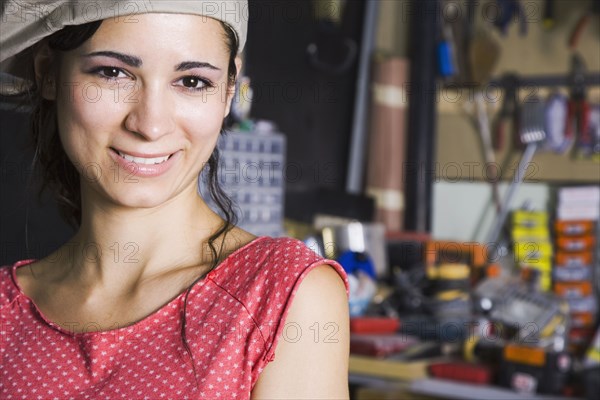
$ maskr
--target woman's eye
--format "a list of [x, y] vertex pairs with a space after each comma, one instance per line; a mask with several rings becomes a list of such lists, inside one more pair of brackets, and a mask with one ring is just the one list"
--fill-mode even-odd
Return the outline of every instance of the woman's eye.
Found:
[[109, 79], [123, 78], [128, 76], [119, 68], [115, 67], [101, 67], [96, 70], [98, 74], [104, 78]]
[[199, 90], [204, 88], [211, 85], [210, 84], [210, 83], [205, 80], [200, 78], [196, 76], [188, 76], [181, 79], [180, 80], [181, 84], [186, 88], [194, 90]]
[[120, 71], [115, 68], [105, 68], [103, 71], [104, 74], [109, 77], [118, 77]]

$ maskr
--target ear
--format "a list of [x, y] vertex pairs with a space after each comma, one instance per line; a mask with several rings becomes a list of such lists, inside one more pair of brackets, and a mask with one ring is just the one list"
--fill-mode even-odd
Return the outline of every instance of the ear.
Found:
[[[230, 112], [232, 101], [234, 97], [236, 88], [235, 85], [232, 85], [228, 87], [227, 94], [227, 101], [226, 105], [225, 116], [228, 116]], [[237, 72], [236, 77], [236, 82], [238, 81], [237, 80], [240, 75], [242, 68], [243, 65], [241, 57], [237, 56], [236, 55], [235, 62]]]
[[54, 53], [45, 42], [36, 49], [34, 56], [34, 67], [36, 83], [37, 87], [38, 87], [43, 98], [47, 100], [56, 100], [57, 86], [55, 71], [53, 67], [55, 59]]

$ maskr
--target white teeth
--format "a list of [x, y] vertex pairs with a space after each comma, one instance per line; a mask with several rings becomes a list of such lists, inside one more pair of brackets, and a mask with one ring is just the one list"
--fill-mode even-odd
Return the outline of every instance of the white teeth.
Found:
[[136, 157], [118, 151], [118, 154], [125, 159], [131, 162], [133, 162], [139, 164], [147, 164], [145, 165], [159, 164], [165, 162], [171, 156], [169, 155], [162, 157], [152, 158], [148, 158]]

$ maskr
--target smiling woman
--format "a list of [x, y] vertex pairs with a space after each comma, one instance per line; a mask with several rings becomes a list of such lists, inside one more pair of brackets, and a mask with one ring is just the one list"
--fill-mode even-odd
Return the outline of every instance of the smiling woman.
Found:
[[[54, 1], [51, 7], [35, 8], [36, 2], [8, 1], [2, 7], [0, 70], [21, 79], [22, 87], [33, 101], [32, 136], [43, 187], [58, 196], [64, 217], [77, 228], [75, 236], [53, 253], [37, 260], [22, 260], [0, 269], [1, 397], [118, 398], [348, 398], [348, 280], [339, 263], [319, 257], [299, 241], [289, 238], [257, 237], [235, 226], [231, 203], [219, 186], [217, 141], [230, 108], [246, 35], [247, 1], [146, 1], [96, 2], [96, 11], [90, 19], [89, 2]], [[198, 194], [198, 174], [208, 167], [210, 193], [225, 218], [212, 211]], [[37, 18], [26, 17], [33, 7]]]
[[[76, 49], [58, 54], [56, 62], [52, 61], [52, 53], [39, 50], [36, 62], [41, 71], [45, 65], [60, 65], [60, 71], [40, 72], [57, 83], [45, 93], [46, 100], [56, 101], [58, 130], [65, 153], [75, 166], [96, 165], [105, 172], [115, 168], [137, 182], [115, 180], [113, 174], [105, 174], [92, 181], [82, 181], [82, 196], [99, 196], [123, 205], [145, 208], [158, 205], [187, 191], [194, 192], [197, 175], [212, 153], [233, 94], [227, 75], [229, 53], [223, 37], [225, 32], [219, 21], [194, 15], [170, 14], [143, 14], [136, 17], [135, 29], [114, 19], [105, 20], [91, 38]], [[165, 32], [160, 39], [141, 46], [156, 32]], [[163, 163], [155, 164], [155, 158], [168, 157]], [[74, 90], [65, 82], [77, 82]], [[126, 41], [114, 41], [119, 37], [127, 37]], [[89, 101], [91, 91], [95, 101]], [[136, 163], [135, 158], [144, 160]]]

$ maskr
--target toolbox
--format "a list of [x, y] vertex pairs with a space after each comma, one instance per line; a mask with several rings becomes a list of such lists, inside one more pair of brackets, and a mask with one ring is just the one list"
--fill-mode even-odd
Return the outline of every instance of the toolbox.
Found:
[[577, 281], [592, 280], [592, 273], [591, 266], [587, 265], [580, 265], [567, 267], [558, 265], [553, 270], [554, 281], [559, 282], [566, 282]]
[[554, 290], [557, 295], [561, 297], [566, 299], [577, 298], [584, 298], [592, 295], [593, 291], [591, 281], [584, 280], [586, 281], [564, 282], [556, 282]]
[[486, 365], [473, 363], [469, 363], [462, 361], [449, 361], [447, 362], [438, 362], [430, 364], [428, 369], [431, 376], [436, 378], [445, 379], [456, 381], [467, 382], [473, 384], [488, 384], [492, 383], [494, 376], [494, 372], [492, 368]]
[[593, 326], [595, 321], [595, 314], [592, 312], [580, 312], [578, 313], [573, 313], [570, 315], [571, 321], [571, 326], [574, 328], [585, 328]]
[[555, 221], [555, 231], [558, 235], [565, 236], [575, 236], [588, 235], [593, 233], [594, 227], [593, 221]]
[[508, 344], [504, 349], [498, 377], [500, 385], [511, 388], [520, 392], [530, 393], [551, 394], [560, 394], [567, 381], [569, 372], [571, 367], [571, 356], [565, 352], [558, 352], [546, 351], [542, 348], [536, 347], [530, 347], [513, 344]]
[[588, 266], [592, 264], [593, 255], [591, 251], [583, 252], [565, 252], [557, 251], [555, 260], [555, 264], [559, 266]]
[[512, 226], [518, 226], [525, 227], [533, 229], [540, 227], [546, 228], [548, 225], [548, 213], [545, 211], [535, 211], [521, 210], [517, 210], [512, 213]]
[[560, 250], [570, 252], [585, 252], [592, 251], [595, 241], [594, 236], [577, 236], [573, 237], [569, 236], [558, 236], [556, 241], [557, 247]]
[[416, 345], [420, 340], [416, 337], [403, 334], [360, 334], [352, 333], [350, 337], [350, 353], [375, 357], [385, 357], [395, 353], [401, 352], [409, 347]]
[[398, 331], [400, 326], [400, 322], [397, 318], [383, 317], [372, 317], [363, 316], [359, 317], [350, 317], [350, 329], [351, 333], [363, 334], [372, 333], [382, 334], [389, 333], [393, 333]]
[[553, 273], [553, 290], [556, 295], [568, 301], [570, 313], [570, 324], [567, 331], [567, 347], [573, 356], [580, 356], [587, 346], [593, 331], [598, 305], [594, 285], [594, 252], [597, 245], [596, 230], [596, 221], [590, 220], [559, 220], [554, 221], [554, 238], [557, 250], [555, 255]]

